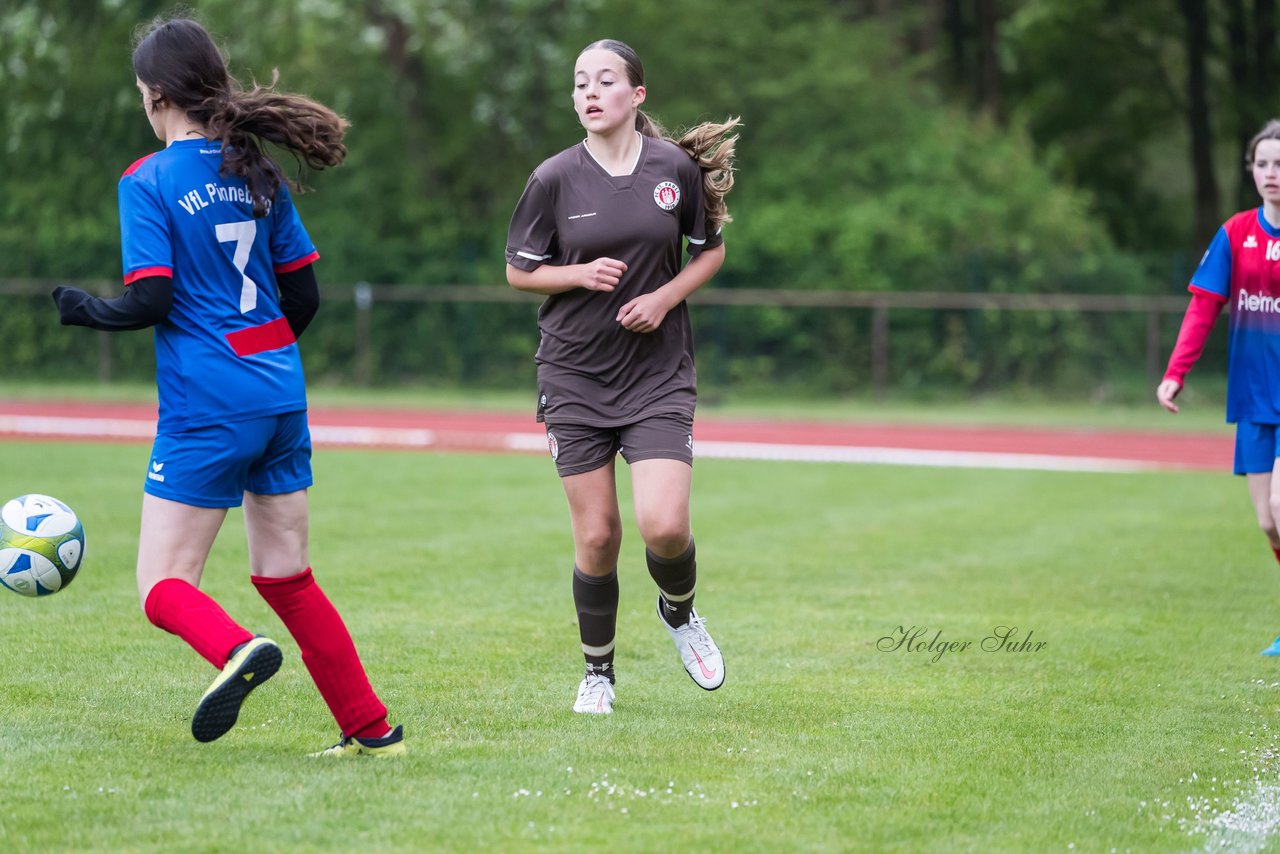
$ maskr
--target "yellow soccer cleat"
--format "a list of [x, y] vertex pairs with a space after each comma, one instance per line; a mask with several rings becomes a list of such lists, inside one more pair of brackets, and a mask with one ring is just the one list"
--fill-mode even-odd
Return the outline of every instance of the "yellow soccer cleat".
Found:
[[255, 637], [237, 648], [219, 675], [204, 694], [192, 718], [192, 734], [198, 742], [210, 742], [222, 736], [235, 725], [241, 705], [250, 692], [277, 672], [282, 662], [282, 651], [272, 640], [262, 637]]
[[335, 745], [323, 751], [311, 754], [313, 757], [338, 758], [361, 756], [368, 756], [376, 758], [394, 758], [404, 755], [407, 751], [404, 741], [402, 726], [398, 725], [388, 735], [378, 738], [344, 737]]

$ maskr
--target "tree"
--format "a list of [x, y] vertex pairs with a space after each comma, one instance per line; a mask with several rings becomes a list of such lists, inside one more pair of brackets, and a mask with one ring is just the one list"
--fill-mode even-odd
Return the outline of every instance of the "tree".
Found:
[[[1278, 113], [1271, 90], [1276, 49], [1277, 31], [1276, 8], [1274, 0], [1253, 0], [1252, 4], [1241, 0], [1226, 0], [1227, 14], [1227, 62], [1230, 74], [1232, 98], [1228, 107], [1235, 125], [1235, 151], [1243, 155], [1250, 139], [1262, 124]], [[1256, 190], [1248, 169], [1239, 169], [1234, 191], [1236, 207], [1248, 207], [1256, 203]]]
[[[1025, 133], [1031, 122], [1015, 116], [1009, 128], [951, 105], [921, 71], [930, 61], [907, 53], [912, 31], [941, 31], [912, 4], [872, 0], [856, 8], [826, 0], [702, 0], [696, 15], [716, 28], [673, 27], [669, 4], [651, 0], [364, 0], [355, 8], [318, 0], [205, 0], [200, 15], [228, 51], [233, 72], [243, 80], [266, 80], [278, 65], [282, 87], [313, 95], [351, 118], [348, 161], [342, 168], [308, 176], [320, 194], [298, 196], [298, 206], [323, 256], [319, 272], [326, 281], [501, 282], [506, 224], [524, 181], [538, 162], [581, 137], [569, 96], [573, 58], [585, 43], [607, 34], [632, 42], [648, 65], [649, 109], [673, 129], [741, 113], [746, 123], [740, 148], [741, 180], [732, 197], [731, 254], [721, 282], [777, 286], [885, 288], [1050, 287], [1044, 266], [1019, 278], [976, 274], [980, 265], [1012, 271], [1032, 256], [1083, 259], [1111, 251], [1102, 227], [1089, 219], [1090, 197], [1055, 183], [1050, 161], [1039, 163]], [[44, 66], [13, 84], [0, 112], [10, 145], [0, 156], [10, 181], [0, 236], [4, 273], [115, 277], [119, 258], [114, 187], [120, 168], [157, 147], [140, 113], [127, 64], [128, 30], [158, 9], [142, 0], [104, 0], [90, 16], [74, 17], [70, 0], [51, 5], [30, 0], [0, 17], [7, 55]], [[84, 232], [74, 256], [64, 249], [70, 221]], [[52, 122], [39, 118], [51, 103], [77, 105]], [[1002, 75], [987, 69], [988, 97], [1004, 84]], [[93, 158], [64, 142], [93, 138]], [[40, 208], [45, 220], [22, 216], [23, 203]], [[42, 46], [63, 45], [56, 63]]]
[[1179, 6], [1185, 25], [1185, 43], [1187, 74], [1186, 94], [1184, 109], [1190, 138], [1190, 163], [1194, 179], [1194, 237], [1198, 242], [1206, 245], [1221, 223], [1217, 180], [1214, 172], [1213, 143], [1208, 96], [1206, 64], [1209, 51], [1208, 17], [1205, 0], [1179, 0]]

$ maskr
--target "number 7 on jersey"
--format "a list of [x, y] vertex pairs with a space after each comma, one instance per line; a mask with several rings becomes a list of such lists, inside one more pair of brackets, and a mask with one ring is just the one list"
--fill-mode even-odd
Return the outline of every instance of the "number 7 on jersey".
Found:
[[240, 312], [244, 314], [254, 309], [257, 303], [257, 284], [244, 273], [250, 256], [252, 246], [257, 234], [256, 222], [250, 221], [216, 224], [216, 235], [219, 242], [224, 243], [234, 241], [236, 245], [233, 254], [233, 264], [242, 276], [242, 288], [240, 298]]

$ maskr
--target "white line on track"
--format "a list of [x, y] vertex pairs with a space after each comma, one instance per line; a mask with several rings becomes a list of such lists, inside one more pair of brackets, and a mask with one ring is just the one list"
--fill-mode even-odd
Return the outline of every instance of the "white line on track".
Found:
[[[1158, 470], [1162, 467], [1154, 463], [1140, 461], [1052, 455], [930, 450], [860, 446], [805, 445], [712, 441], [695, 441], [696, 455], [703, 458], [737, 459], [975, 468], [1016, 469], [1108, 473], [1125, 473]], [[546, 451], [547, 440], [542, 434], [507, 434], [507, 448], [520, 451]]]
[[[1168, 467], [1145, 461], [1075, 456], [852, 446], [784, 444], [703, 440], [696, 443], [697, 456], [707, 458], [997, 469], [1100, 473], [1127, 473], [1157, 470]], [[0, 415], [0, 433], [25, 437], [148, 440], [154, 436], [155, 423], [148, 420], [56, 416]], [[312, 437], [316, 444], [348, 447], [449, 448], [435, 430], [365, 426], [311, 425]], [[547, 437], [540, 433], [468, 433], [468, 448], [546, 453]]]

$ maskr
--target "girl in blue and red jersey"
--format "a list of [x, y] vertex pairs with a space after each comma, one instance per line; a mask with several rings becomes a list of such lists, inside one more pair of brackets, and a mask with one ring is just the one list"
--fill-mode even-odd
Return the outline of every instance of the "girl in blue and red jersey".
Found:
[[63, 323], [108, 331], [155, 327], [159, 420], [145, 482], [136, 578], [143, 610], [153, 624], [182, 638], [220, 671], [193, 713], [194, 738], [211, 742], [234, 726], [243, 700], [282, 665], [282, 650], [272, 641], [245, 630], [198, 587], [212, 543], [230, 507], [243, 505], [253, 583], [298, 643], [304, 663], [341, 729], [342, 739], [325, 756], [391, 756], [405, 752], [401, 727], [388, 727], [387, 711], [371, 687], [346, 626], [314, 578], [309, 564], [307, 488], [312, 484], [304, 379], [296, 340], [313, 317], [320, 301], [312, 264], [319, 256], [298, 216], [280, 168], [262, 152], [263, 141], [277, 144], [314, 169], [341, 164], [346, 120], [316, 101], [274, 91], [274, 85], [243, 91], [232, 77], [208, 32], [192, 19], [156, 21], [136, 44], [132, 63], [146, 116], [165, 148], [132, 164], [118, 183], [126, 291], [116, 299], [100, 299], [68, 286], [53, 292]]
[[[1237, 425], [1234, 473], [1245, 476], [1258, 522], [1276, 557], [1280, 562], [1280, 445], [1276, 429], [1280, 422], [1280, 121], [1270, 120], [1248, 144], [1246, 159], [1263, 205], [1233, 215], [1217, 232], [1189, 284], [1192, 297], [1165, 374], [1155, 393], [1160, 404], [1171, 413], [1180, 411], [1175, 401], [1187, 374], [1201, 354], [1210, 331], [1224, 306], [1229, 306], [1229, 351], [1226, 420]], [[1280, 656], [1280, 637], [1261, 653], [1270, 656]]]

